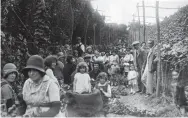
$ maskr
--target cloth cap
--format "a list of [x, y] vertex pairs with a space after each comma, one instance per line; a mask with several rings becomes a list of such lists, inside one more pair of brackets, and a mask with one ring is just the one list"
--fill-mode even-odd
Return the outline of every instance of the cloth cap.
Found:
[[77, 60], [77, 63], [84, 62], [84, 59], [81, 57], [80, 56]]
[[12, 63], [7, 63], [3, 68], [3, 77], [4, 77], [13, 72], [14, 72], [18, 75], [17, 67]]
[[63, 52], [59, 52], [57, 55], [58, 57], [58, 59], [65, 56]]
[[139, 41], [135, 41], [131, 44], [134, 45], [140, 44], [139, 43]]
[[86, 50], [91, 49], [93, 48], [90, 46], [89, 45], [86, 49]]
[[90, 59], [92, 57], [89, 55], [85, 55], [84, 59]]

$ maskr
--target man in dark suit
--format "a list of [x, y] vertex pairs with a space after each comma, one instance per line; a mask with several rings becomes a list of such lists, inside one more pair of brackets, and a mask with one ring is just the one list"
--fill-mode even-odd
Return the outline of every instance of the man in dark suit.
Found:
[[139, 41], [134, 41], [132, 44], [134, 48], [133, 53], [134, 61], [133, 61], [136, 71], [139, 73], [137, 83], [138, 81], [138, 91], [136, 92], [145, 92], [145, 89], [143, 83], [141, 81], [141, 70], [147, 55], [147, 54], [144, 50], [139, 47], [139, 43], [140, 45]]
[[78, 53], [78, 57], [84, 56], [83, 55], [85, 52], [85, 47], [83, 43], [81, 42], [81, 38], [79, 37], [76, 38], [78, 42], [78, 44], [76, 45]]

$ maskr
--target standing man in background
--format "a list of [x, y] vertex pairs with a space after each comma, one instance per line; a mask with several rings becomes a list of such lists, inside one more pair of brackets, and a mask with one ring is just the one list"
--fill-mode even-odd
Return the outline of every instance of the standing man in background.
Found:
[[79, 43], [75, 46], [77, 47], [78, 55], [79, 57], [83, 56], [83, 55], [85, 52], [85, 47], [83, 43], [81, 42], [81, 38], [79, 37], [76, 38], [78, 42]]
[[155, 72], [157, 69], [157, 62], [158, 60], [155, 54], [155, 49], [154, 40], [150, 40], [148, 41], [149, 53], [147, 55], [147, 59], [146, 59], [142, 70], [143, 74], [142, 80], [144, 84], [146, 87], [146, 93], [147, 95], [145, 96], [151, 96], [149, 95], [153, 94], [154, 91], [153, 91], [155, 84], [156, 86], [156, 81], [154, 77]]
[[133, 61], [135, 68], [136, 72], [137, 71], [139, 75], [138, 76], [137, 83], [138, 81], [138, 91], [136, 92], [140, 92], [145, 93], [145, 89], [143, 83], [141, 81], [141, 70], [143, 65], [146, 58], [146, 54], [145, 51], [140, 48], [139, 45], [140, 44], [139, 41], [134, 41], [132, 44], [134, 48], [133, 53], [134, 60]]

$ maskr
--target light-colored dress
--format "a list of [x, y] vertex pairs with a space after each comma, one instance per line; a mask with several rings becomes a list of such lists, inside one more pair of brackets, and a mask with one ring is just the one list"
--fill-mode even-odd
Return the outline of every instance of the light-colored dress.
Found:
[[77, 72], [79, 73], [76, 73], [74, 77], [73, 88], [73, 92], [76, 92], [82, 94], [80, 93], [87, 92], [91, 92], [91, 87], [90, 78], [89, 74], [85, 73], [82, 73], [84, 74]]
[[136, 70], [132, 70], [128, 72], [128, 76], [127, 76], [129, 83], [128, 84], [132, 86], [134, 91], [137, 91], [138, 89], [138, 85], [137, 81], [138, 77], [138, 72], [134, 71]]
[[[49, 103], [52, 102], [56, 101], [60, 101], [60, 91], [58, 86], [49, 76], [45, 75], [43, 78], [42, 82], [39, 84], [38, 85], [33, 82], [30, 78], [25, 81], [23, 89], [23, 98], [27, 105], [27, 107], [25, 115], [32, 116], [30, 117], [35, 116], [50, 109]], [[55, 115], [58, 116], [56, 117], [61, 116], [61, 112], [60, 111], [59, 114]]]

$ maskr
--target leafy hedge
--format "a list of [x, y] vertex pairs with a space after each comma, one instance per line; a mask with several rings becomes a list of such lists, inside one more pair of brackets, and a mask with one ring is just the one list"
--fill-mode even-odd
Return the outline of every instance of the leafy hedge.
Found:
[[[172, 68], [174, 68], [178, 66], [181, 67], [180, 65], [185, 65], [187, 64], [188, 52], [188, 5], [184, 7], [183, 7], [180, 9], [174, 14], [169, 17], [164, 19], [160, 24], [160, 34], [161, 44], [158, 45], [161, 45], [161, 56], [163, 61], [169, 61], [172, 66]], [[155, 39], [156, 41], [157, 33], [156, 26], [149, 26], [145, 29], [147, 29], [147, 38], [150, 39]]]

